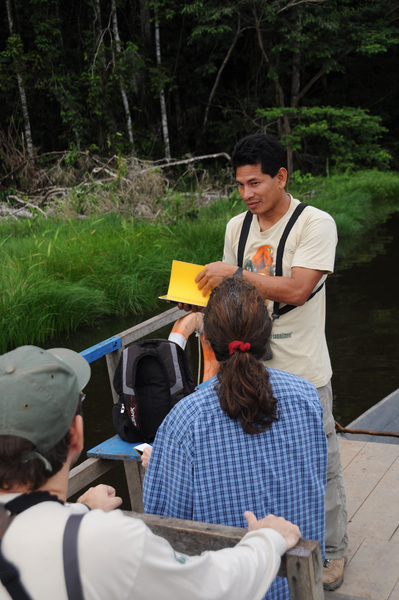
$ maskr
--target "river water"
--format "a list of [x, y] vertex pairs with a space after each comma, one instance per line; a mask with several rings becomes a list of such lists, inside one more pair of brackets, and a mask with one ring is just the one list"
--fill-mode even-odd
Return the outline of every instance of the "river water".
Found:
[[[363, 242], [361, 254], [357, 253], [353, 256], [345, 249], [337, 256], [335, 273], [327, 279], [327, 314], [326, 333], [333, 369], [334, 415], [336, 420], [345, 426], [387, 395], [399, 387], [399, 348], [398, 273], [399, 214], [397, 213]], [[114, 434], [111, 417], [112, 402], [105, 358], [92, 363], [92, 378], [86, 389], [86, 397], [84, 409], [85, 425], [85, 451]], [[124, 330], [145, 319], [138, 317], [108, 320], [47, 345], [47, 347], [61, 345], [80, 351]], [[187, 349], [193, 369], [195, 382], [197, 379], [198, 349], [197, 339], [191, 335]], [[122, 471], [104, 477], [119, 488], [124, 477]], [[171, 325], [155, 333], [152, 337], [168, 337]]]

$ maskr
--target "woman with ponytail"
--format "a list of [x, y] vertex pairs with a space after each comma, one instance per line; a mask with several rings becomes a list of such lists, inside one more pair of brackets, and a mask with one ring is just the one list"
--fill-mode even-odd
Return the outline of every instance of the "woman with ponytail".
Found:
[[261, 433], [271, 426], [277, 419], [277, 401], [273, 396], [269, 375], [262, 362], [266, 344], [270, 337], [272, 325], [265, 303], [255, 288], [241, 277], [224, 279], [223, 285], [216, 288], [213, 292], [204, 315], [204, 329], [206, 337], [219, 363], [218, 379], [215, 387], [218, 394], [221, 408], [231, 418], [240, 422], [244, 432], [251, 434]]
[[[227, 278], [213, 290], [204, 313], [204, 332], [219, 364], [218, 374], [199, 385], [194, 393], [183, 399], [170, 411], [158, 430], [144, 480], [143, 491], [144, 508], [146, 512], [191, 520], [245, 527], [244, 511], [251, 510], [259, 519], [270, 513], [281, 516], [298, 525], [304, 538], [319, 540], [324, 557], [324, 501], [327, 453], [320, 401], [315, 387], [301, 377], [274, 369], [266, 368], [262, 360], [266, 353], [272, 327], [264, 300], [250, 283], [240, 276]], [[265, 598], [272, 600], [289, 600], [287, 580], [276, 578]]]

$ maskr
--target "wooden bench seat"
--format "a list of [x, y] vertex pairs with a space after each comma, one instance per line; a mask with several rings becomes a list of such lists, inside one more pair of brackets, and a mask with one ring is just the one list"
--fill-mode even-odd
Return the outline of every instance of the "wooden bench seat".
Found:
[[117, 434], [87, 451], [87, 457], [98, 458], [113, 460], [119, 460], [140, 461], [141, 459], [135, 448], [140, 443], [134, 444], [124, 441]]
[[117, 434], [87, 451], [87, 455], [91, 460], [96, 459], [103, 463], [109, 461], [123, 461], [132, 510], [138, 512], [143, 512], [142, 491], [142, 484], [144, 476], [144, 470], [141, 464], [141, 457], [135, 449], [138, 444], [134, 444], [123, 441]]
[[[168, 540], [175, 550], [191, 555], [197, 555], [207, 550], [215, 551], [224, 548], [235, 546], [248, 531], [242, 528], [206, 523], [148, 514], [125, 513], [131, 516], [143, 520], [154, 533]], [[324, 600], [324, 594], [322, 580], [322, 560], [319, 542], [301, 539], [298, 544], [284, 555], [278, 573], [279, 577], [287, 577], [291, 600]]]

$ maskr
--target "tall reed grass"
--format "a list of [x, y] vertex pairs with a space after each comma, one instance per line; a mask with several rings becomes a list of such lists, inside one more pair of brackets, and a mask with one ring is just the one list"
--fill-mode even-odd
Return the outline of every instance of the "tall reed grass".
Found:
[[[166, 307], [157, 297], [167, 291], [172, 259], [203, 264], [222, 258], [225, 225], [228, 219], [245, 208], [236, 191], [228, 199], [217, 201], [199, 211], [194, 219], [184, 218], [173, 224], [139, 222], [116, 214], [86, 219], [70, 219], [66, 221], [37, 218], [29, 220], [0, 222], [0, 353], [23, 344], [45, 344], [54, 337], [94, 323], [107, 316], [147, 315]], [[321, 179], [308, 178], [291, 182], [290, 190], [293, 195], [330, 213], [336, 220], [341, 240], [362, 246], [363, 234], [373, 229], [399, 207], [399, 175], [395, 173], [382, 173], [372, 171]]]

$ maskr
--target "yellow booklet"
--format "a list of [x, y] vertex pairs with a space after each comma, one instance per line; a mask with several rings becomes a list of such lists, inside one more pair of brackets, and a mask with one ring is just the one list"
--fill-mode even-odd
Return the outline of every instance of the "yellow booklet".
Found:
[[196, 276], [205, 268], [204, 266], [173, 260], [168, 291], [166, 295], [160, 297], [160, 299], [164, 299], [169, 301], [190, 304], [197, 306], [206, 306], [209, 298], [210, 292], [205, 296], [202, 296], [202, 290], [198, 290], [198, 285], [195, 281]]

